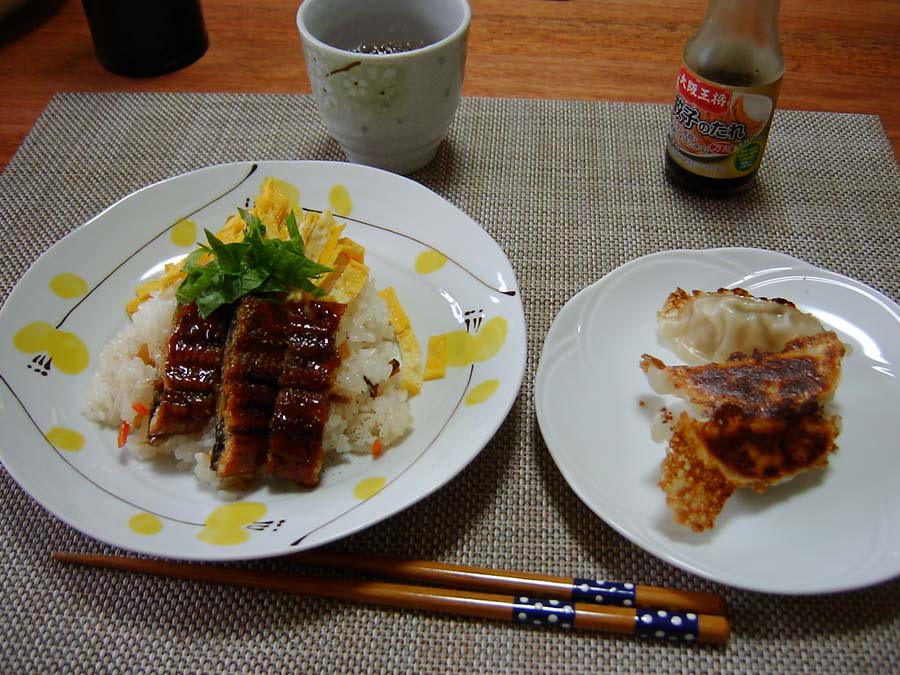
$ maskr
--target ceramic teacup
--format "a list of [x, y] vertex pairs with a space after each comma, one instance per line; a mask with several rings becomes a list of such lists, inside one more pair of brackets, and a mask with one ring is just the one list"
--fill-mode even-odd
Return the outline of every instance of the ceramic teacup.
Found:
[[460, 102], [471, 10], [466, 0], [304, 0], [297, 13], [297, 22], [313, 94], [323, 123], [351, 161], [403, 174], [411, 173], [432, 161]]

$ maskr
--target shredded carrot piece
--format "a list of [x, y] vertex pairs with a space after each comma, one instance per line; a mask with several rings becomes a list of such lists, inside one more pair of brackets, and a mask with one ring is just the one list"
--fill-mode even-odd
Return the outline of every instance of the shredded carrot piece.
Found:
[[137, 402], [132, 405], [132, 409], [139, 415], [149, 415], [149, 409], [141, 403]]
[[126, 444], [131, 425], [127, 421], [123, 420], [121, 425], [119, 431], [117, 439], [117, 447], [122, 448]]
[[373, 456], [377, 457], [381, 456], [383, 450], [383, 446], [381, 438], [376, 438], [372, 445], [372, 452]]

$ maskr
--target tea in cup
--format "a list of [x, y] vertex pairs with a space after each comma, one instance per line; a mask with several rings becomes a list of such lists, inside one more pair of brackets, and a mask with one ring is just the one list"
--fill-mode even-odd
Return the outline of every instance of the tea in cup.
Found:
[[296, 17], [312, 91], [323, 123], [351, 161], [403, 174], [410, 173], [428, 164], [433, 158], [455, 115], [461, 96], [471, 11], [466, 0], [303, 0]]

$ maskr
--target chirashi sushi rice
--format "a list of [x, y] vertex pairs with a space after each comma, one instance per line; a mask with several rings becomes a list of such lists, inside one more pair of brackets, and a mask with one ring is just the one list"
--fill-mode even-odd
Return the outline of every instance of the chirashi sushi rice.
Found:
[[[325, 456], [348, 453], [377, 455], [404, 437], [414, 424], [408, 400], [420, 390], [422, 379], [422, 357], [414, 334], [392, 288], [378, 292], [364, 260], [364, 247], [342, 235], [343, 227], [328, 213], [301, 212], [279, 188], [278, 181], [267, 177], [251, 211], [266, 226], [266, 237], [288, 238], [285, 219], [290, 211], [295, 211], [306, 255], [333, 270], [314, 282], [326, 292], [322, 299], [347, 304], [336, 338], [342, 356], [332, 391], [335, 395], [322, 437]], [[127, 435], [126, 447], [142, 460], [171, 455], [184, 469], [192, 469], [200, 481], [225, 489], [237, 486], [228, 479], [220, 479], [210, 467], [215, 419], [200, 433], [171, 436], [151, 446], [147, 441], [148, 419], [164, 363], [173, 314], [177, 305], [175, 293], [184, 275], [179, 265], [170, 265], [160, 277], [142, 284], [126, 308], [131, 319], [101, 351], [98, 367], [93, 376], [85, 408], [87, 418], [120, 431], [120, 442]], [[244, 223], [238, 214], [231, 216], [217, 236], [225, 243], [241, 240]]]

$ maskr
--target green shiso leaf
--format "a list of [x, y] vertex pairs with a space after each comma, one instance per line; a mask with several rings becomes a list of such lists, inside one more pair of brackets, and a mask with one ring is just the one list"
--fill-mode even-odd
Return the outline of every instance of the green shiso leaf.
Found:
[[[256, 216], [243, 209], [238, 209], [245, 224], [243, 241], [224, 243], [209, 231], [205, 230], [207, 244], [202, 244], [187, 257], [183, 269], [187, 275], [176, 292], [177, 301], [183, 305], [195, 301], [202, 317], [206, 317], [223, 305], [230, 304], [247, 295], [270, 297], [298, 289], [318, 297], [324, 293], [312, 282], [332, 269], [306, 257], [294, 212], [289, 214], [285, 222], [290, 236], [288, 240], [266, 238], [264, 225]], [[199, 261], [207, 255], [212, 257], [205, 265]]]

